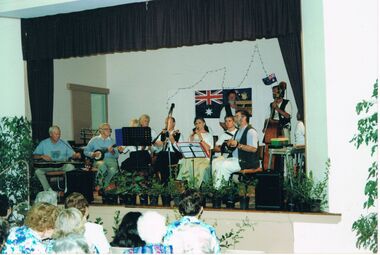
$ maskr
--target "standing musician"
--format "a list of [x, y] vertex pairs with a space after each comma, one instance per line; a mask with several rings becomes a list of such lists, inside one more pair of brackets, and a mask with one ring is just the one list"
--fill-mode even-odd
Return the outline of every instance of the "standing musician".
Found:
[[227, 128], [225, 122], [225, 117], [230, 116], [234, 116], [236, 111], [237, 106], [236, 104], [237, 94], [235, 90], [230, 90], [227, 94], [228, 102], [221, 110], [219, 119], [219, 123], [221, 127], [225, 130], [227, 130]]
[[[78, 159], [81, 157], [80, 153], [76, 153], [69, 144], [64, 141], [60, 138], [61, 134], [61, 130], [58, 126], [54, 125], [49, 128], [49, 133], [50, 137], [41, 141], [34, 151], [33, 156], [34, 159], [40, 159], [46, 161], [68, 161], [69, 158]], [[52, 190], [46, 177], [46, 172], [53, 171], [58, 171], [58, 170], [67, 172], [68, 171], [74, 170], [74, 166], [71, 164], [65, 164], [61, 167], [55, 168], [36, 168], [35, 173], [37, 177], [42, 185], [44, 190]]]
[[269, 124], [273, 124], [277, 125], [278, 134], [284, 136], [289, 139], [289, 144], [291, 140], [290, 138], [291, 122], [292, 106], [289, 100], [284, 99], [285, 92], [287, 84], [283, 81], [276, 86], [272, 87], [272, 92], [274, 101], [270, 105], [270, 115]]
[[225, 121], [224, 123], [227, 129], [226, 131], [219, 135], [218, 139], [215, 145], [214, 151], [216, 152], [220, 152], [222, 157], [226, 158], [228, 157], [230, 153], [228, 151], [227, 145], [227, 141], [233, 138], [237, 130], [235, 126], [235, 121], [233, 116], [226, 116], [225, 119], [224, 117]]
[[258, 152], [258, 138], [257, 131], [249, 125], [249, 120], [250, 114], [245, 110], [239, 110], [236, 112], [235, 119], [236, 123], [239, 128], [235, 135], [232, 139], [228, 140], [227, 145], [233, 149], [232, 156], [231, 157], [213, 162], [212, 167], [215, 182], [214, 183], [215, 187], [219, 188], [221, 184], [223, 179], [228, 181], [232, 173], [240, 171], [242, 169], [255, 169], [260, 167], [260, 164]]
[[[166, 128], [161, 131], [160, 140], [156, 142], [157, 146], [163, 149], [158, 153], [157, 159], [155, 163], [155, 170], [161, 174], [161, 179], [162, 183], [167, 183], [170, 176], [170, 172], [169, 165], [177, 164], [181, 156], [179, 152], [176, 147], [176, 143], [181, 140], [181, 134], [179, 130], [175, 130], [175, 118], [170, 116], [166, 118], [165, 123]], [[170, 162], [168, 161], [170, 156]]]
[[[119, 154], [118, 149], [114, 147], [115, 142], [113, 140], [110, 136], [112, 131], [110, 125], [107, 123], [102, 123], [99, 127], [99, 131], [100, 135], [92, 138], [87, 145], [84, 150], [84, 154], [89, 157], [95, 159], [94, 163], [94, 167], [98, 168], [98, 172], [97, 176], [98, 184], [102, 187], [100, 188], [105, 188], [109, 185], [112, 178], [118, 171], [118, 161], [117, 161]], [[102, 159], [100, 158], [105, 157]]]

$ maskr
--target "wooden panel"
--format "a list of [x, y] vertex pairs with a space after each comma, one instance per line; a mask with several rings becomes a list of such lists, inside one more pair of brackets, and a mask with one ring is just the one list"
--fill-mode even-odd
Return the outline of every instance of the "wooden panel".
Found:
[[79, 144], [83, 142], [80, 138], [80, 132], [81, 128], [91, 128], [92, 124], [91, 115], [91, 95], [89, 91], [72, 90], [72, 102], [73, 130], [75, 143]]

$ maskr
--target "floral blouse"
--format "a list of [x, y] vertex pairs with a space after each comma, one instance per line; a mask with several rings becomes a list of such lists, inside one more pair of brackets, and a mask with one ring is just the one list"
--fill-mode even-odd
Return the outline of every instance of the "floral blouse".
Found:
[[171, 245], [153, 244], [146, 244], [146, 245], [142, 247], [128, 248], [122, 253], [126, 254], [172, 254], [173, 252], [172, 246]]
[[49, 242], [45, 242], [41, 240], [41, 239], [36, 232], [26, 226], [16, 227], [11, 229], [9, 235], [1, 252], [3, 254], [46, 254], [46, 248], [49, 244]]

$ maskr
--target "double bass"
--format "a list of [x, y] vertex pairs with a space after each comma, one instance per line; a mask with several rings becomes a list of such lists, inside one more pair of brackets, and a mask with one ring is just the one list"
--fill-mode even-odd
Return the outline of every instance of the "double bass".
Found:
[[[271, 139], [279, 137], [281, 133], [279, 126], [279, 122], [277, 121], [271, 120], [270, 118], [265, 121], [264, 128], [264, 135], [263, 142], [265, 145], [263, 160], [263, 166], [262, 166], [264, 170], [268, 170], [269, 158], [269, 146], [271, 143]], [[273, 167], [275, 163], [275, 157], [272, 157], [271, 167], [272, 166]], [[273, 113], [273, 108], [272, 111]]]

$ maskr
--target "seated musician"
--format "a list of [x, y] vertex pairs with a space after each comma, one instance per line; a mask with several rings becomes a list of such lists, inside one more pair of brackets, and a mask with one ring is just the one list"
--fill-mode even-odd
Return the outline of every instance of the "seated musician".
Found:
[[[146, 114], [142, 114], [139, 119], [139, 126], [142, 127], [149, 127], [150, 120], [150, 116]], [[147, 147], [146, 146], [142, 146], [139, 150], [147, 150], [152, 154], [158, 151], [157, 147], [154, 145]], [[151, 138], [154, 139], [157, 135], [156, 131], [151, 128]]]
[[258, 152], [258, 136], [256, 130], [249, 125], [249, 119], [250, 115], [247, 111], [243, 110], [236, 111], [235, 121], [239, 129], [238, 130], [235, 135], [232, 139], [228, 140], [227, 145], [232, 148], [233, 148], [232, 157], [231, 157], [213, 162], [212, 166], [215, 183], [215, 187], [219, 188], [223, 179], [228, 181], [232, 173], [237, 172], [243, 169], [255, 169], [260, 167], [260, 164]]
[[94, 163], [94, 167], [98, 168], [97, 179], [98, 183], [101, 188], [105, 188], [108, 187], [113, 176], [117, 173], [118, 169], [118, 161], [117, 161], [119, 154], [118, 150], [115, 147], [115, 143], [110, 136], [112, 131], [110, 125], [107, 123], [102, 123], [99, 127], [99, 131], [100, 135], [92, 138], [87, 145], [84, 150], [84, 154], [88, 157], [95, 159]]
[[[177, 180], [185, 180], [193, 182], [196, 188], [200, 188], [202, 182], [207, 182], [211, 178], [210, 167], [210, 158], [195, 158], [193, 159], [182, 159], [180, 163], [179, 174], [178, 172]], [[196, 117], [194, 121], [195, 128], [189, 138], [189, 142], [200, 142], [203, 147], [210, 153], [211, 149], [213, 149], [214, 142], [213, 141], [213, 136], [210, 132], [203, 117]]]
[[225, 122], [224, 123], [226, 127], [226, 129], [223, 133], [218, 136], [218, 139], [215, 145], [214, 151], [221, 154], [222, 157], [226, 158], [228, 157], [230, 153], [228, 152], [227, 143], [228, 140], [232, 139], [237, 131], [235, 124], [234, 116], [227, 116], [224, 118]]
[[[182, 140], [181, 137], [181, 133], [177, 130], [175, 130], [175, 117], [167, 117], [165, 121], [165, 129], [161, 132], [160, 139], [156, 143], [158, 147], [163, 149], [158, 153], [157, 159], [155, 163], [155, 170], [161, 174], [161, 179], [162, 183], [167, 183], [170, 176], [170, 170], [169, 165], [177, 164], [181, 156], [175, 145], [178, 141]], [[169, 161], [170, 158], [170, 163]]]
[[236, 111], [237, 106], [236, 104], [237, 94], [235, 90], [231, 90], [227, 92], [228, 103], [225, 105], [224, 105], [220, 112], [219, 123], [223, 130], [227, 130], [227, 128], [225, 122], [225, 117], [228, 116], [234, 116]]
[[[77, 159], [81, 157], [79, 153], [75, 153], [71, 146], [66, 142], [60, 139], [61, 133], [61, 129], [57, 126], [53, 126], [49, 128], [49, 133], [50, 137], [41, 141], [34, 151], [33, 154], [33, 158], [42, 160], [47, 161], [65, 161], [67, 162], [69, 158]], [[45, 174], [50, 171], [69, 171], [74, 170], [74, 165], [67, 163], [60, 167], [54, 168], [55, 167], [41, 168], [36, 168], [35, 173], [37, 177], [42, 185], [44, 190], [52, 190], [47, 179]]]

